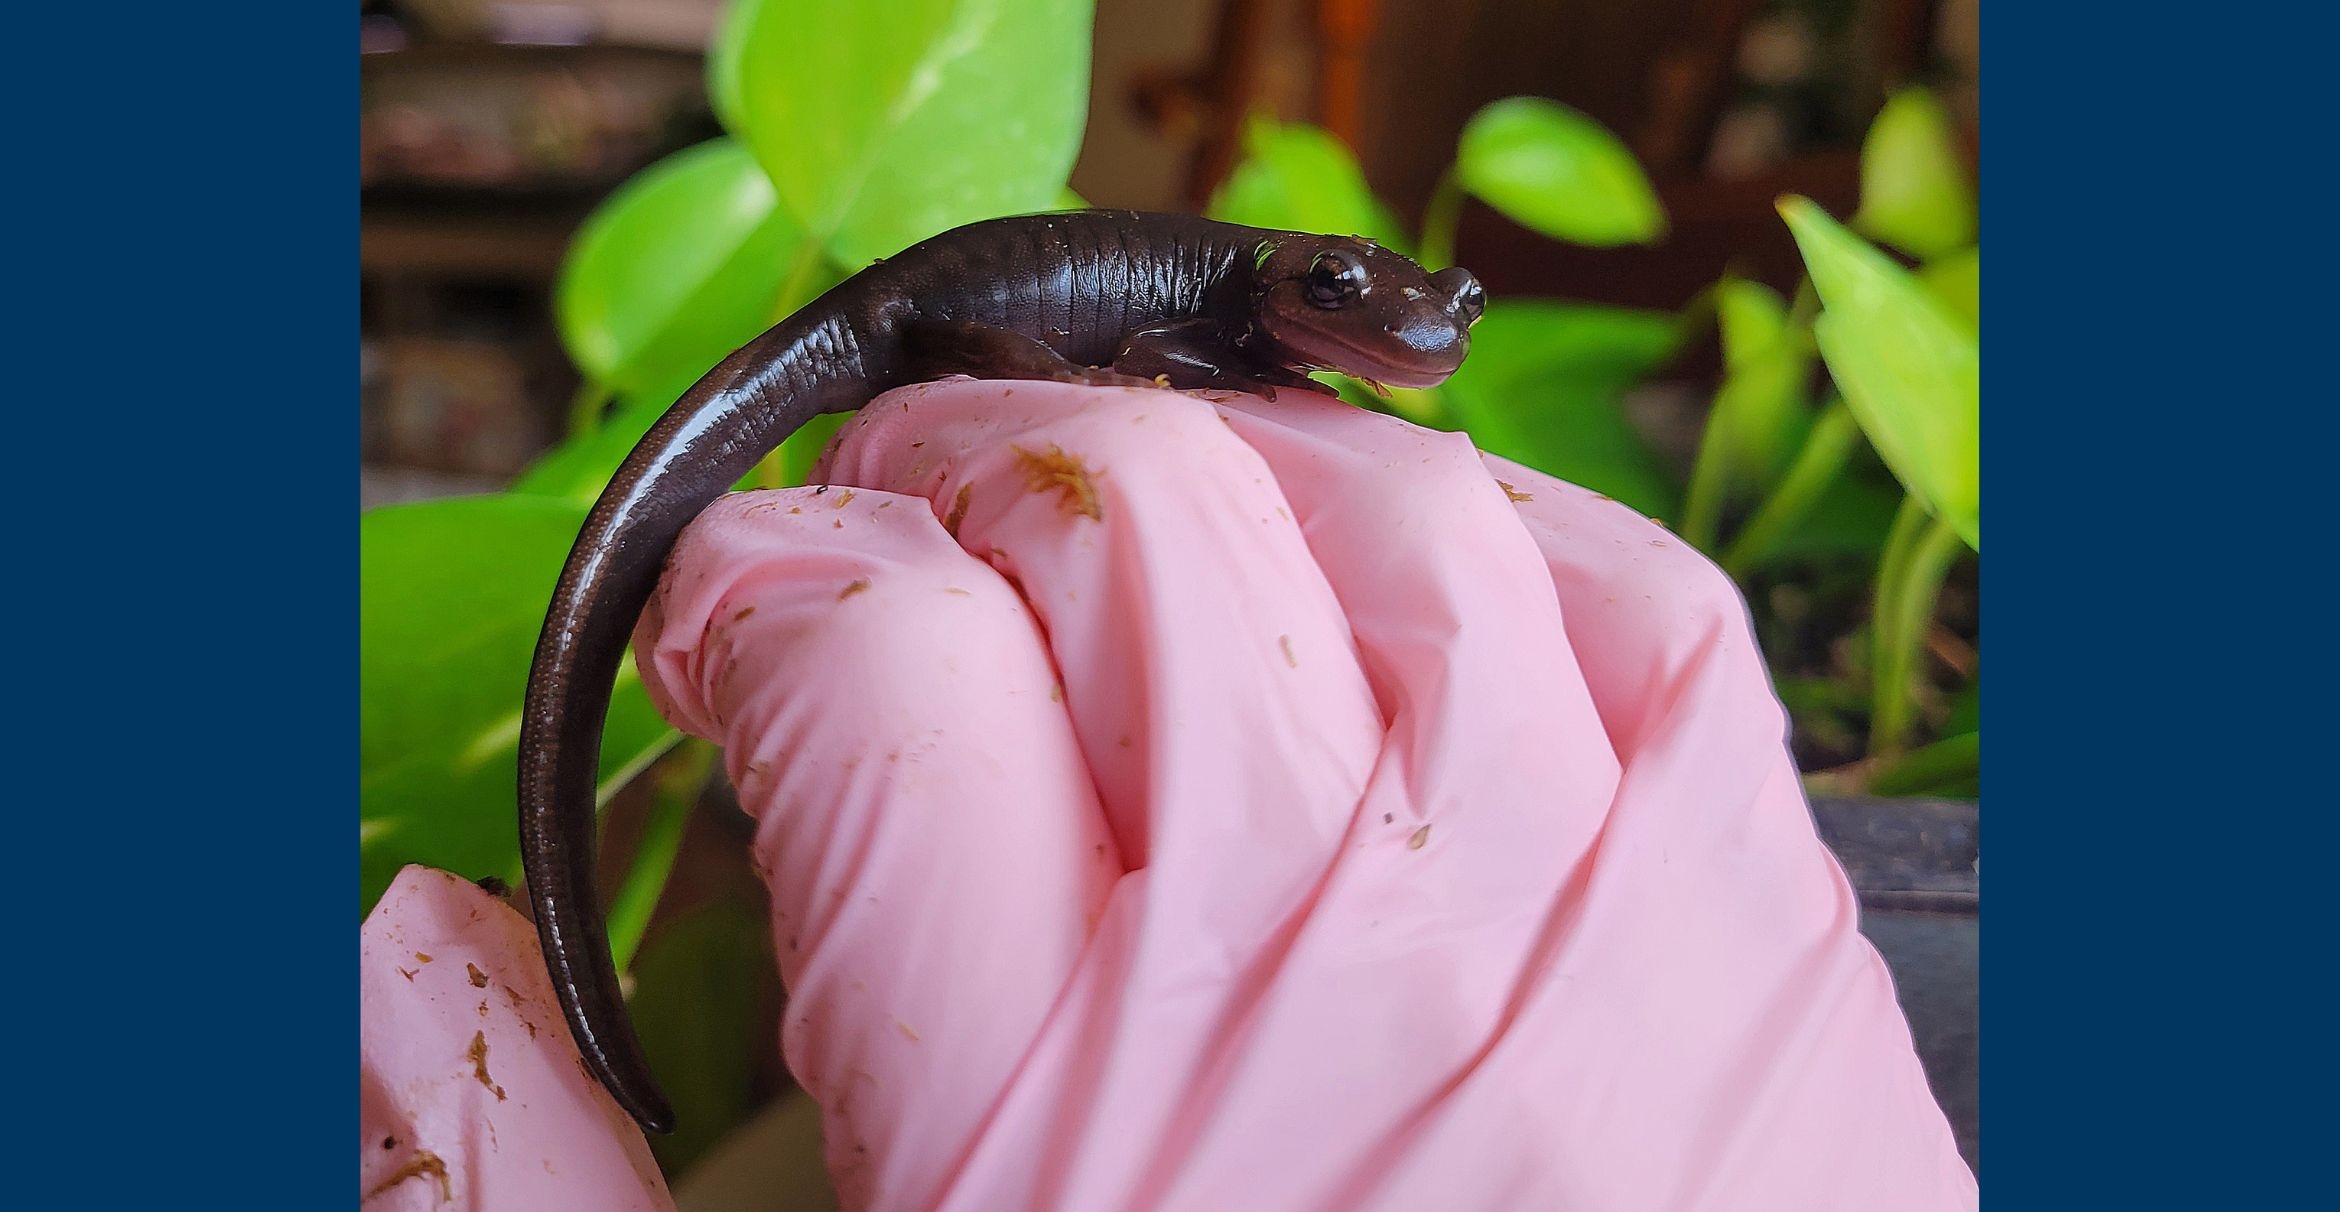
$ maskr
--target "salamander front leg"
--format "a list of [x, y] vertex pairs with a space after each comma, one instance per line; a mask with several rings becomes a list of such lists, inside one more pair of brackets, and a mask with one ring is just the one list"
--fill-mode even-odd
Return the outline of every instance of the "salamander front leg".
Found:
[[1042, 380], [1100, 386], [1159, 386], [1152, 378], [1081, 365], [1068, 359], [1043, 342], [1014, 331], [972, 321], [928, 320], [911, 323], [904, 331], [913, 381], [961, 375], [990, 379]]
[[1166, 378], [1170, 387], [1181, 390], [1221, 390], [1253, 393], [1272, 401], [1280, 387], [1336, 395], [1331, 388], [1297, 372], [1278, 366], [1258, 364], [1237, 350], [1216, 321], [1199, 318], [1137, 330], [1126, 337], [1112, 364], [1117, 371], [1151, 380]]

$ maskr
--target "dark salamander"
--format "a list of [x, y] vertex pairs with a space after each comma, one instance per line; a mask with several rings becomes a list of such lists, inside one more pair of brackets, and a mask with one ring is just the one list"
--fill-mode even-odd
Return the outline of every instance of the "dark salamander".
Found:
[[593, 883], [598, 746], [622, 652], [682, 529], [812, 416], [855, 410], [885, 390], [948, 375], [1252, 391], [1272, 399], [1277, 388], [1325, 391], [1307, 372], [1325, 369], [1396, 386], [1433, 386], [1458, 369], [1485, 301], [1479, 283], [1460, 267], [1433, 273], [1364, 239], [1254, 229], [1184, 215], [1089, 211], [999, 219], [952, 230], [861, 271], [728, 357], [685, 393], [634, 448], [589, 515], [562, 571], [536, 650], [526, 695], [519, 751], [519, 824], [529, 894], [551, 976], [582, 1056], [620, 1104], [649, 1132], [671, 1131], [673, 1113], [650, 1072], [624, 1007]]

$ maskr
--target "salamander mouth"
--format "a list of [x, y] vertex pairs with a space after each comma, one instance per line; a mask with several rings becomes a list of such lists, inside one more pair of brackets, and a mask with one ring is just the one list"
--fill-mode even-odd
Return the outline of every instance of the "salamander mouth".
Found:
[[1458, 332], [1451, 346], [1436, 352], [1423, 351], [1418, 357], [1400, 360], [1391, 357], [1391, 347], [1367, 349], [1320, 329], [1297, 329], [1291, 332], [1270, 332], [1296, 371], [1327, 370], [1396, 387], [1423, 388], [1435, 386], [1449, 378], [1460, 367], [1469, 345], [1467, 332]]

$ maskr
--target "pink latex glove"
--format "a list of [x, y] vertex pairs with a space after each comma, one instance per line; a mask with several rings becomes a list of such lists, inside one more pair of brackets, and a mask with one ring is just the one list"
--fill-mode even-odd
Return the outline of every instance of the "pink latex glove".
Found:
[[846, 1207], [878, 1209], [1938, 1209], [1975, 1207], [1977, 1188], [1927, 1087], [1883, 964], [1857, 931], [1854, 894], [1815, 834], [1740, 597], [1721, 572], [1666, 531], [1617, 503], [1475, 451], [1467, 441], [1300, 392], [1279, 399], [955, 380], [889, 393], [847, 426], [817, 477], [839, 487], [729, 496], [689, 530], [635, 639], [647, 686], [673, 723], [721, 743], [756, 833], [789, 1002], [782, 1040], [791, 1069], [823, 1106], [828, 1160]]
[[360, 1206], [367, 1212], [503, 1212], [562, 1209], [596, 1212], [673, 1212], [665, 1183], [640, 1131], [585, 1070], [550, 985], [534, 927], [510, 906], [454, 874], [411, 866], [402, 872], [361, 927], [361, 1005]]

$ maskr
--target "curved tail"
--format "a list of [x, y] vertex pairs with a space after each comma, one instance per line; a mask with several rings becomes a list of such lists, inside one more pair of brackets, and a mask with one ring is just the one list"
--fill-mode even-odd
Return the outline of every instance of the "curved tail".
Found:
[[671, 1132], [673, 1112], [651, 1073], [624, 1005], [594, 885], [597, 783], [601, 735], [623, 653], [678, 535], [693, 518], [813, 415], [861, 404], [863, 385], [807, 367], [800, 324], [783, 324], [726, 359], [682, 396], [643, 437], [594, 506], [562, 570], [534, 656], [522, 718], [518, 787], [521, 852], [542, 950], [573, 1036], [586, 1062], [615, 1099], [647, 1132]]

